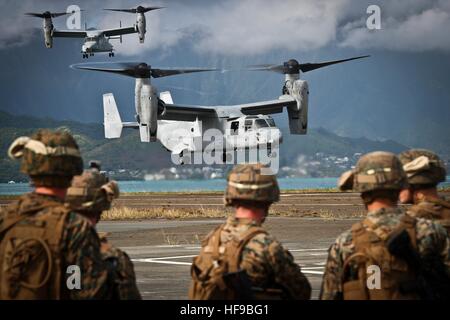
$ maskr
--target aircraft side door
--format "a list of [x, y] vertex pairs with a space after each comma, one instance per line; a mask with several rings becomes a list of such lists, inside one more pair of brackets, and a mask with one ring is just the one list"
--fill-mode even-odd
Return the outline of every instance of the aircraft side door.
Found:
[[230, 144], [234, 148], [240, 149], [245, 147], [245, 143], [244, 126], [244, 120], [241, 118], [229, 122], [229, 133], [230, 139], [228, 139]]

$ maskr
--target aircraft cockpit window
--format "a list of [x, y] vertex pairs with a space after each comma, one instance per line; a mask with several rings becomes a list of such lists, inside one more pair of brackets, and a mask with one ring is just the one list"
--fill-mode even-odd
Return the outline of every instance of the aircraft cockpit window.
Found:
[[262, 119], [257, 119], [255, 122], [256, 128], [260, 128], [269, 127], [268, 122], [267, 124], [266, 120]]
[[275, 121], [272, 119], [267, 119], [267, 122], [270, 127], [275, 127], [276, 125], [275, 126]]
[[253, 126], [253, 120], [245, 120], [245, 125], [244, 123], [245, 131], [251, 131]]
[[239, 125], [239, 121], [236, 121], [232, 122], [230, 127], [231, 135], [237, 135], [238, 133]]

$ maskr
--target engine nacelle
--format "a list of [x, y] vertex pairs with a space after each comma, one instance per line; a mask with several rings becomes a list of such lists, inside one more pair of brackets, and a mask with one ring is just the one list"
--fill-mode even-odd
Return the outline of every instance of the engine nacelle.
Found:
[[53, 44], [53, 31], [54, 27], [53, 26], [52, 19], [50, 18], [45, 18], [43, 22], [43, 28], [44, 34], [45, 46], [48, 48], [52, 48]]
[[290, 132], [292, 134], [307, 134], [308, 116], [308, 107], [309, 89], [307, 81], [303, 80], [296, 80], [287, 84], [287, 89], [290, 95], [297, 101], [297, 105], [288, 108], [288, 113]]
[[140, 43], [144, 43], [145, 39], [146, 27], [146, 19], [144, 13], [137, 13], [136, 24], [136, 29], [138, 33]]
[[140, 120], [139, 126], [141, 139], [142, 142], [155, 142], [157, 139], [157, 130], [158, 110], [159, 100], [153, 87], [149, 85], [143, 85], [141, 90], [140, 99], [140, 112], [139, 116]]

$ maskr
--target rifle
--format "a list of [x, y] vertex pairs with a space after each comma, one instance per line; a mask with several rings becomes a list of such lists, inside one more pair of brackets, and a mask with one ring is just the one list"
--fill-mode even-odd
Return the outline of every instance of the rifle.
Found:
[[390, 235], [386, 242], [387, 248], [391, 254], [405, 261], [408, 265], [416, 274], [417, 283], [404, 283], [400, 285], [400, 290], [404, 292], [409, 292], [416, 291], [423, 300], [448, 300], [450, 297], [450, 280], [447, 274], [445, 265], [438, 257], [428, 256], [422, 258], [412, 246], [409, 234], [405, 229], [399, 229]]

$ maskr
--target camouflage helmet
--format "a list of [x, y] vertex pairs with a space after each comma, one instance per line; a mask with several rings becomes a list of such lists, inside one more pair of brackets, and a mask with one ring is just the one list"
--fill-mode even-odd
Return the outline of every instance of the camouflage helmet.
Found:
[[398, 190], [404, 187], [406, 183], [406, 175], [398, 158], [393, 153], [387, 152], [377, 151], [362, 156], [357, 163], [355, 169], [345, 172], [340, 178], [338, 182], [338, 186], [340, 190], [351, 190], [362, 193], [365, 192], [379, 190]]
[[109, 179], [96, 168], [92, 168], [83, 171], [82, 175], [76, 176], [73, 178], [71, 186], [68, 188], [66, 196], [66, 202], [74, 210], [87, 213], [91, 212], [94, 213], [109, 209], [113, 200], [119, 196], [119, 189], [117, 183], [114, 181], [109, 181]]
[[259, 164], [252, 164], [238, 165], [234, 167], [228, 176], [227, 182], [227, 186], [224, 197], [225, 205], [232, 206], [237, 201], [250, 201], [267, 203], [271, 203], [279, 201], [280, 193], [276, 177], [265, 165]]
[[83, 164], [77, 143], [71, 135], [65, 131], [53, 131], [46, 129], [41, 129], [30, 137], [19, 137], [13, 142], [8, 151], [8, 155], [13, 159], [17, 159], [22, 158], [21, 171], [29, 175], [32, 181], [35, 186], [61, 187], [64, 188], [68, 187], [73, 176], [82, 173]]
[[435, 185], [446, 180], [446, 169], [444, 164], [441, 160], [438, 155], [428, 150], [422, 149], [412, 149], [399, 154], [399, 158], [407, 175], [408, 183], [411, 185]]

